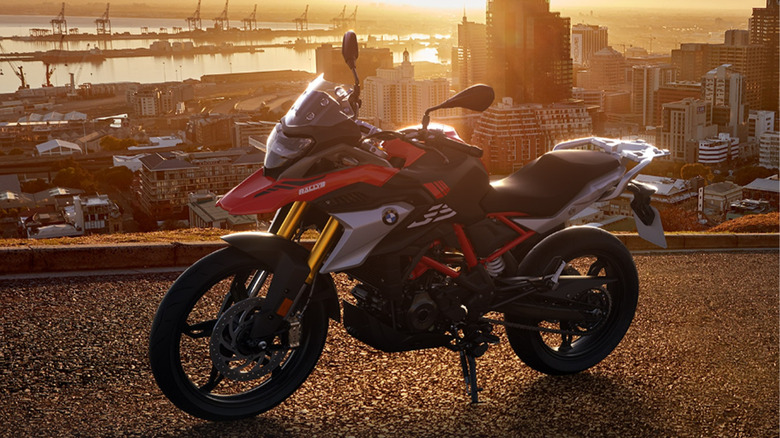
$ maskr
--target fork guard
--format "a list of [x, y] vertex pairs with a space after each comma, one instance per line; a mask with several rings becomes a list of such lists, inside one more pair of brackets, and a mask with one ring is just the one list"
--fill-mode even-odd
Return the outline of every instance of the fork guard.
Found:
[[[303, 287], [310, 271], [308, 264], [309, 251], [295, 242], [283, 238], [277, 235], [263, 232], [245, 232], [222, 236], [222, 239], [231, 246], [247, 254], [272, 269], [274, 276], [265, 299], [271, 312], [262, 312], [270, 317], [262, 319], [258, 318], [252, 332], [253, 336], [275, 330], [287, 314], [281, 315], [276, 311], [281, 307], [285, 300], [290, 300], [294, 303], [298, 303], [307, 298], [301, 295], [309, 288]], [[324, 305], [330, 318], [336, 321], [340, 321], [340, 310], [335, 285], [330, 275], [324, 274], [318, 274], [315, 279], [310, 296], [311, 301], [319, 301]]]

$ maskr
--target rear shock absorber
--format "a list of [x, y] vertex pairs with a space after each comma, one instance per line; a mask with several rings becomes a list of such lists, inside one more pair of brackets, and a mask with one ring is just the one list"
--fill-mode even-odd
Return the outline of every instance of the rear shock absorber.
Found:
[[491, 261], [485, 263], [485, 268], [488, 274], [492, 277], [496, 277], [500, 275], [506, 267], [505, 263], [502, 257], [499, 257]]

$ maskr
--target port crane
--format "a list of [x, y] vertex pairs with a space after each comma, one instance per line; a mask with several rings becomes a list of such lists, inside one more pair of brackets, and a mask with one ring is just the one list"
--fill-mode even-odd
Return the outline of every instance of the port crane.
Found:
[[188, 28], [190, 32], [194, 31], [198, 31], [202, 30], [202, 21], [200, 16], [201, 0], [199, 0], [194, 14], [186, 19], [187, 25], [188, 23]]
[[309, 6], [307, 3], [304, 13], [300, 16], [293, 19], [296, 26], [296, 30], [300, 32], [308, 31], [308, 12]]
[[355, 27], [356, 23], [357, 5], [350, 16], [346, 16], [346, 10], [347, 6], [345, 5], [339, 15], [331, 20], [333, 25], [333, 29], [349, 29]]
[[252, 13], [246, 18], [242, 19], [243, 27], [243, 31], [248, 31], [257, 30], [257, 23], [256, 18], [257, 4], [255, 4]]
[[68, 33], [67, 24], [64, 13], [65, 11], [65, 2], [63, 2], [60, 13], [53, 19], [50, 22], [52, 26], [52, 33], [55, 35], [62, 35]]
[[51, 82], [51, 78], [56, 68], [52, 67], [49, 63], [45, 63], [45, 80], [46, 82], [41, 86], [46, 88], [50, 87], [54, 87], [53, 86]]
[[214, 18], [214, 26], [216, 30], [229, 30], [229, 26], [228, 9], [229, 0], [226, 0], [225, 7], [221, 14], [218, 17]]
[[106, 9], [102, 16], [94, 21], [97, 28], [97, 35], [111, 35], [111, 23], [109, 17], [109, 9], [110, 3], [107, 3]]
[[[19, 90], [25, 89], [29, 89], [30, 87], [26, 80], [22, 65], [17, 65], [10, 60], [11, 59], [6, 58], [6, 61], [11, 68], [14, 73], [21, 82]], [[4, 48], [0, 42], [0, 52], [5, 58], [6, 52]], [[3, 74], [1, 69], [0, 74]]]

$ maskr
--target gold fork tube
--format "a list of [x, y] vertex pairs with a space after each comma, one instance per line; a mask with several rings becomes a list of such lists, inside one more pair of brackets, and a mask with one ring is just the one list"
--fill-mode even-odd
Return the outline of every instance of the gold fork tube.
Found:
[[326, 255], [335, 240], [339, 230], [340, 225], [338, 221], [331, 216], [320, 234], [311, 251], [308, 261], [310, 272], [309, 276], [306, 281], [307, 285], [312, 283], [324, 261]]
[[292, 205], [283, 222], [276, 234], [286, 239], [292, 239], [297, 229], [308, 206], [308, 203], [303, 201], [296, 201]]

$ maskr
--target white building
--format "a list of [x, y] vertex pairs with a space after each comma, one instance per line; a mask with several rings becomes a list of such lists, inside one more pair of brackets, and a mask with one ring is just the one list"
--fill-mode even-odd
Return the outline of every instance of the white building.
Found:
[[727, 133], [719, 133], [717, 137], [704, 139], [699, 141], [698, 158], [698, 162], [704, 164], [711, 165], [723, 163], [730, 160], [736, 160], [739, 156], [740, 149], [739, 146], [740, 143], [739, 138], [733, 138]]
[[85, 234], [104, 233], [121, 232], [122, 228], [121, 221], [121, 214], [117, 205], [109, 199], [108, 195], [86, 196], [79, 195], [73, 198], [75, 213], [75, 222], [76, 228]]
[[83, 152], [77, 144], [57, 139], [36, 145], [38, 155], [44, 156], [57, 155], [64, 155], [79, 154]]
[[727, 132], [733, 137], [739, 137], [740, 129], [746, 122], [746, 107], [744, 101], [744, 86], [743, 76], [735, 71], [730, 64], [724, 64], [706, 73], [702, 78], [702, 93], [704, 100], [712, 105], [713, 111], [713, 122], [719, 126], [719, 133]]
[[758, 142], [760, 137], [767, 131], [774, 131], [774, 117], [775, 113], [772, 111], [760, 111], [750, 110], [748, 118], [748, 142]]
[[712, 124], [711, 105], [699, 99], [687, 98], [681, 101], [663, 104], [662, 109], [662, 120], [658, 146], [663, 149], [668, 149], [671, 153], [671, 158], [676, 161], [683, 161], [689, 163], [695, 162], [698, 151], [699, 141], [717, 135], [717, 125]]
[[[425, 110], [446, 100], [450, 95], [450, 85], [448, 80], [443, 78], [419, 81], [414, 79], [414, 68], [409, 59], [409, 53], [405, 51], [403, 61], [400, 66], [392, 69], [377, 69], [377, 75], [367, 78], [364, 83], [363, 94], [363, 105], [361, 109], [361, 118], [383, 129], [397, 129], [405, 126], [420, 124]], [[445, 117], [455, 115], [455, 110], [441, 110], [436, 112], [434, 116]]]
[[769, 131], [763, 133], [759, 139], [759, 165], [763, 167], [777, 169], [780, 165], [780, 132], [776, 131]]

